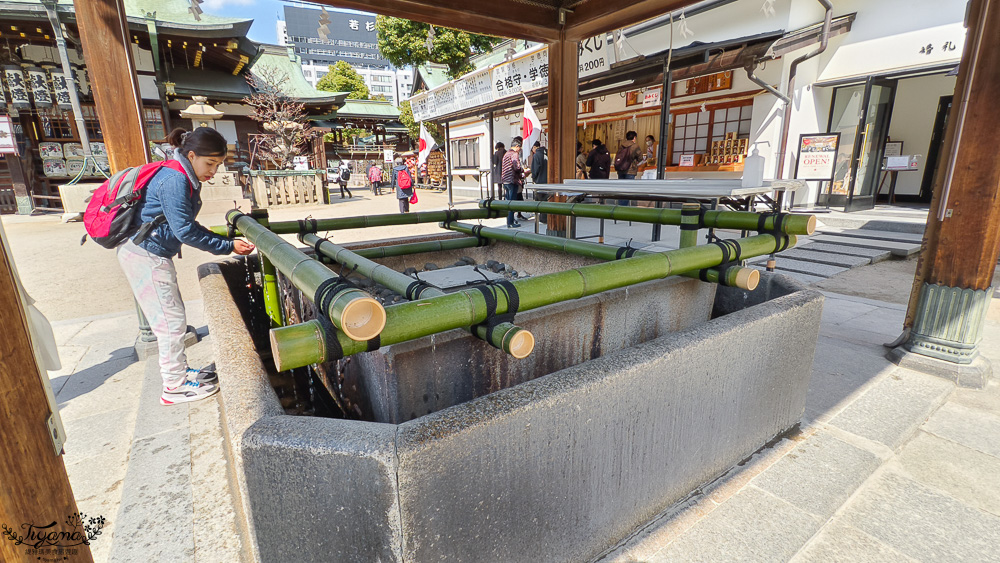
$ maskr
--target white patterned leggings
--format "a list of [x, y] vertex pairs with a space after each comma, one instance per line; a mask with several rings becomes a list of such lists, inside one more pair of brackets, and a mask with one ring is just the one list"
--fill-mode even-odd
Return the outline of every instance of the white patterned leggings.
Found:
[[117, 257], [123, 271], [158, 343], [160, 372], [165, 387], [174, 387], [183, 381], [186, 376], [187, 363], [183, 340], [187, 329], [185, 310], [178, 286], [175, 267], [171, 259], [151, 254], [129, 240], [117, 248]]

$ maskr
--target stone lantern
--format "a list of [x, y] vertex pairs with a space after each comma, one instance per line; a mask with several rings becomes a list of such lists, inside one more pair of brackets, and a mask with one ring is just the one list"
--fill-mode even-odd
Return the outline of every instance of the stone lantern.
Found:
[[207, 103], [207, 97], [203, 96], [193, 96], [192, 99], [194, 103], [180, 113], [182, 119], [192, 119], [192, 128], [205, 127], [215, 128], [215, 120], [221, 118], [224, 114]]

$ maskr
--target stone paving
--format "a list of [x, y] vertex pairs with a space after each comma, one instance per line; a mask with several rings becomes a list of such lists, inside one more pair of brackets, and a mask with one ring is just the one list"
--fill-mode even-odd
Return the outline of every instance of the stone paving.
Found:
[[[800, 427], [699, 490], [637, 532], [600, 560], [610, 561], [1000, 561], [1000, 487], [1000, 380], [994, 379], [986, 390], [959, 389], [948, 381], [899, 368], [884, 359], [882, 343], [896, 338], [905, 309], [904, 305], [828, 292], [806, 409]], [[127, 299], [109, 315], [75, 305], [76, 317], [51, 315], [64, 369], [49, 374], [68, 436], [64, 459], [81, 511], [108, 519], [102, 535], [91, 545], [96, 561], [240, 561], [246, 549], [236, 532], [239, 504], [228, 491], [219, 402], [215, 399], [167, 408], [157, 404], [158, 382], [155, 360], [135, 362], [131, 348], [138, 326]], [[72, 240], [82, 228], [42, 218], [4, 218], [4, 225], [25, 286], [44, 311], [65, 311], [67, 301], [82, 301], [78, 292], [59, 290], [32, 259], [31, 250], [54, 240]], [[81, 269], [65, 272], [74, 283], [120, 278], [106, 251], [94, 245], [67, 258]], [[203, 339], [188, 349], [192, 365], [211, 363], [211, 336], [205, 334], [198, 291], [184, 275], [182, 285], [191, 323]], [[320, 209], [282, 211], [289, 217], [371, 214], [385, 205], [384, 199], [368, 197]], [[648, 245], [649, 226], [608, 223], [608, 243]], [[1000, 367], [1000, 310], [994, 306], [981, 350]], [[444, 206], [442, 194], [421, 194], [422, 210]], [[435, 231], [436, 225], [393, 230], [393, 236]], [[664, 240], [654, 248], [670, 248], [677, 235], [665, 227]], [[53, 260], [81, 250], [54, 245]], [[182, 268], [193, 270], [202, 256], [186, 256]], [[360, 240], [362, 232], [343, 232], [338, 240]]]

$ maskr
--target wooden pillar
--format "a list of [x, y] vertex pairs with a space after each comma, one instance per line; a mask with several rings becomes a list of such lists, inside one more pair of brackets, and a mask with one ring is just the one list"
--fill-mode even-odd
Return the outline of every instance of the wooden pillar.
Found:
[[11, 177], [12, 187], [14, 192], [17, 209], [17, 214], [26, 215], [30, 215], [34, 208], [30, 190], [24, 177], [21, 158], [17, 155], [13, 154], [5, 154], [4, 159]]
[[112, 172], [116, 172], [131, 166], [136, 166], [150, 161], [148, 141], [142, 119], [142, 105], [132, 52], [130, 47], [126, 16], [122, 0], [74, 0], [75, 13], [94, 96]]
[[992, 296], [993, 274], [1000, 251], [1000, 162], [990, 141], [1000, 129], [1000, 115], [995, 110], [995, 101], [1000, 98], [1000, 0], [972, 0], [969, 11], [967, 40], [956, 83], [955, 100], [951, 111], [942, 159], [938, 172], [921, 255], [905, 322], [909, 332], [905, 345], [890, 352], [890, 358], [904, 366], [944, 375], [966, 386], [983, 387], [991, 371], [988, 362], [980, 356], [978, 348], [987, 309]]
[[[11, 257], [7, 255], [5, 246], [0, 242], [0, 322], [4, 328], [0, 337], [0, 426], [4, 434], [0, 444], [0, 522], [18, 535], [26, 535], [29, 523], [41, 528], [55, 522], [55, 526], [47, 531], [84, 532], [80, 527], [71, 528], [66, 522], [67, 518], [78, 511], [62, 458], [55, 451], [47, 425], [50, 410], [35, 358], [20, 296], [13, 277]], [[29, 544], [17, 545], [7, 537], [0, 536], [0, 560], [7, 562], [35, 562], [39, 556], [28, 554]], [[69, 561], [93, 561], [87, 544], [71, 548], [79, 551]]]
[[565, 40], [565, 34], [561, 34], [560, 40], [549, 44], [548, 49], [549, 68], [548, 85], [548, 110], [549, 152], [548, 183], [560, 183], [566, 179], [573, 179], [575, 174], [576, 134], [578, 99], [578, 56], [579, 42]]

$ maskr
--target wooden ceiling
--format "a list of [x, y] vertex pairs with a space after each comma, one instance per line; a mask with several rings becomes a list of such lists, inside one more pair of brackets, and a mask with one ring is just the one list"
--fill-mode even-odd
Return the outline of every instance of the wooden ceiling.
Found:
[[612, 0], [385, 0], [310, 0], [316, 4], [360, 10], [478, 33], [550, 43], [562, 39], [577, 41], [605, 32], [633, 25], [645, 20], [694, 4], [698, 0], [635, 0], [625, 3]]

